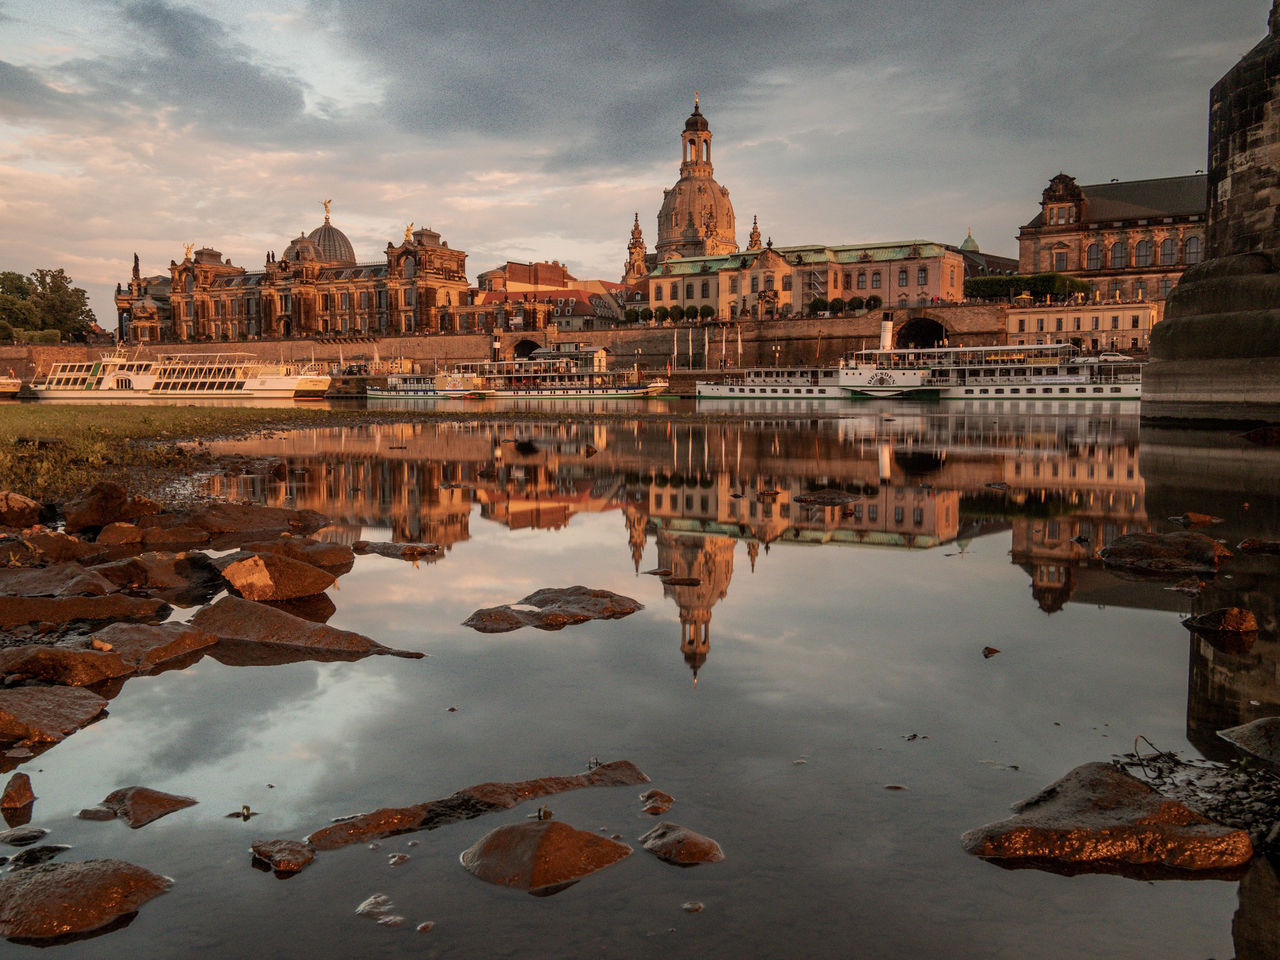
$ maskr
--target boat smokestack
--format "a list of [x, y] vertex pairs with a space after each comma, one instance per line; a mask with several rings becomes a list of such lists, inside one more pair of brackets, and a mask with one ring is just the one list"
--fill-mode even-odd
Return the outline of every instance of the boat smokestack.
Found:
[[880, 335], [880, 350], [888, 350], [892, 349], [892, 330], [893, 326], [892, 315], [886, 312], [882, 316]]

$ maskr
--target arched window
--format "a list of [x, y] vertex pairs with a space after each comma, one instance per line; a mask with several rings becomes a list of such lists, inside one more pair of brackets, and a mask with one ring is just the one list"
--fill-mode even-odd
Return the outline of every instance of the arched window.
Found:
[[877, 270], [872, 272], [871, 279], [871, 285], [872, 289], [881, 289], [882, 283], [881, 272]]
[[693, 299], [694, 295], [694, 286], [692, 282], [688, 282], [686, 285], [686, 291], [685, 293], [686, 299]]
[[1128, 264], [1127, 244], [1122, 240], [1112, 245], [1110, 252], [1110, 267], [1113, 269], [1125, 268]]
[[1144, 239], [1135, 244], [1134, 259], [1134, 267], [1151, 267], [1153, 260], [1153, 245], [1150, 240]]
[[406, 279], [413, 279], [416, 275], [416, 260], [412, 257], [405, 257], [402, 262], [403, 270], [403, 274]]
[[678, 299], [679, 291], [678, 284], [673, 282], [670, 286], [670, 299], [674, 300]]
[[662, 301], [663, 297], [663, 293], [662, 288], [660, 284], [655, 284], [654, 291], [655, 296], [654, 297], [655, 302]]
[[867, 276], [865, 271], [860, 271], [857, 276], [857, 289], [867, 289]]
[[928, 282], [928, 271], [927, 267], [919, 267], [917, 271], [917, 285], [926, 285]]
[[1086, 270], [1099, 270], [1102, 266], [1102, 252], [1101, 245], [1097, 243], [1093, 243], [1087, 248], [1086, 255]]
[[1177, 264], [1177, 241], [1173, 238], [1167, 238], [1161, 242], [1159, 250], [1159, 264], [1162, 266], [1171, 266]]
[[898, 287], [906, 287], [908, 283], [908, 271], [904, 268], [900, 268], [898, 272]]
[[764, 286], [765, 290], [773, 290], [774, 288], [775, 279], [773, 273], [765, 274], [765, 281]]
[[1192, 236], [1185, 241], [1184, 250], [1184, 258], [1187, 265], [1193, 265], [1201, 262], [1202, 256], [1202, 242], [1199, 237]]
[[703, 280], [701, 284], [701, 297], [705, 299], [710, 297], [710, 288], [708, 280]]

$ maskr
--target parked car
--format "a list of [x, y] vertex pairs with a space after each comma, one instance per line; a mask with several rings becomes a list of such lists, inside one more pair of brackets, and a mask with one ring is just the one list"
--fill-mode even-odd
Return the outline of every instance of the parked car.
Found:
[[1115, 352], [1104, 352], [1098, 355], [1098, 361], [1113, 362], [1120, 362], [1133, 361], [1132, 357]]

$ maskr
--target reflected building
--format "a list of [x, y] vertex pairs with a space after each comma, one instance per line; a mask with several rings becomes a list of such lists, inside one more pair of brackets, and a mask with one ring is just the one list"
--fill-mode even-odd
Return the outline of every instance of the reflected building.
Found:
[[[686, 663], [692, 671], [695, 687], [700, 667], [705, 663], [709, 653], [711, 612], [716, 603], [725, 598], [733, 573], [733, 559], [736, 543], [734, 539], [722, 536], [699, 536], [661, 531], [655, 536], [659, 568], [672, 572], [664, 581], [664, 596], [674, 601], [678, 607], [681, 627], [680, 649]], [[683, 584], [672, 582], [681, 580], [696, 581]]]

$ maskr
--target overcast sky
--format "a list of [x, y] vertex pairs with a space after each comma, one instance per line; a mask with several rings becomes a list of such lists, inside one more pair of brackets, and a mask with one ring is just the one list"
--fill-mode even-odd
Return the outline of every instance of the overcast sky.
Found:
[[713, 134], [716, 178], [729, 189], [743, 245], [754, 213], [777, 244], [870, 242], [919, 238], [959, 244], [970, 227], [983, 250], [1016, 257], [1016, 229], [1037, 213], [1040, 190], [1062, 169], [1084, 183], [1190, 174], [1205, 166], [1208, 88], [1266, 33], [1266, 0], [952, 0], [556, 0], [222, 0], [190, 4], [185, 0], [0, 0], [0, 270], [60, 266], [89, 291], [100, 322], [114, 330], [113, 284], [127, 280], [135, 250], [145, 273], [162, 273], [188, 242], [215, 247], [237, 264], [253, 267], [322, 221], [324, 198], [362, 260], [376, 260], [410, 221], [437, 229], [452, 246], [467, 251], [470, 278], [507, 260], [559, 259], [579, 276], [619, 280], [634, 211], [653, 249], [662, 190], [678, 178], [680, 132], [697, 89]]

